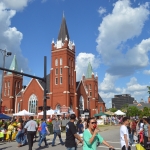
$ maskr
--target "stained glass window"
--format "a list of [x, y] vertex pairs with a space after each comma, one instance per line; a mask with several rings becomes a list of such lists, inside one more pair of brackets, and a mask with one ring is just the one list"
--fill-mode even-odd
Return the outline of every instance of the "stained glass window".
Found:
[[29, 106], [28, 109], [29, 107], [29, 112], [32, 113], [38, 114], [37, 113], [37, 105], [38, 101], [36, 95], [34, 94], [32, 94], [29, 99], [29, 103], [28, 101]]

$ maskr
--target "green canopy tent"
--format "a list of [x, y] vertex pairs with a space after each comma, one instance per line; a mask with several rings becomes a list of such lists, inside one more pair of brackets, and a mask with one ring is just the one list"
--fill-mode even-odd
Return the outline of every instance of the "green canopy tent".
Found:
[[103, 115], [107, 116], [111, 116], [102, 112], [99, 113], [94, 115], [96, 117], [101, 116], [105, 116]]

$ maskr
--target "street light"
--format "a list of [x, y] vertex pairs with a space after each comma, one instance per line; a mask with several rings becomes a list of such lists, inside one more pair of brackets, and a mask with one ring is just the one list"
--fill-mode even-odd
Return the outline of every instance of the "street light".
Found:
[[[2, 52], [3, 58], [3, 66], [2, 66], [4, 69], [5, 65], [5, 57], [11, 56], [12, 53], [10, 52], [5, 51], [7, 50], [0, 49], [1, 54]], [[0, 100], [0, 114], [1, 112], [2, 98], [2, 91], [3, 83], [4, 71], [2, 72], [1, 83], [1, 87]]]

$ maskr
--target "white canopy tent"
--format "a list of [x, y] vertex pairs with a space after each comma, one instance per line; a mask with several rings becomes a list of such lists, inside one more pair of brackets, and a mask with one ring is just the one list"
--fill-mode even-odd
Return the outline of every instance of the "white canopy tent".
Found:
[[17, 113], [13, 114], [13, 116], [30, 116], [35, 115], [35, 113], [31, 113], [27, 111], [25, 109]]
[[[49, 115], [53, 115], [55, 113], [54, 110], [51, 109], [47, 111], [46, 114]], [[42, 112], [38, 113], [38, 115], [43, 115], [44, 114], [43, 110]]]
[[113, 114], [118, 115], [125, 115], [125, 113], [120, 110], [118, 110]]

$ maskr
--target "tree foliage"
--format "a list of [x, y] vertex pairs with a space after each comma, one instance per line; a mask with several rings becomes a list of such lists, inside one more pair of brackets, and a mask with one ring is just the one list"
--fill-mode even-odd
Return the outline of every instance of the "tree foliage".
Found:
[[116, 112], [118, 110], [115, 108], [110, 108], [111, 113], [112, 112]]

